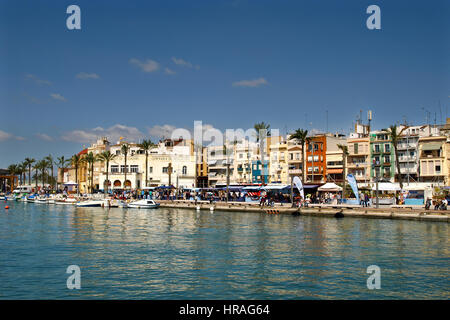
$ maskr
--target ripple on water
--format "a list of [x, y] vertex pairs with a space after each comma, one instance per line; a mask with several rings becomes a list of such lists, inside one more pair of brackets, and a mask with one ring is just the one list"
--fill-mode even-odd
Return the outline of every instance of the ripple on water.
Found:
[[[448, 224], [428, 222], [300, 217], [239, 212], [213, 212], [170, 209], [138, 210], [86, 208], [18, 203], [11, 203], [9, 211], [0, 210], [0, 298], [15, 299], [72, 299], [76, 298], [99, 299], [366, 299], [400, 298], [415, 299], [449, 299], [448, 266], [449, 265]], [[82, 290], [68, 290], [66, 286], [66, 267], [72, 264], [80, 265], [82, 274]], [[381, 266], [381, 290], [368, 290], [366, 267], [373, 264]]]

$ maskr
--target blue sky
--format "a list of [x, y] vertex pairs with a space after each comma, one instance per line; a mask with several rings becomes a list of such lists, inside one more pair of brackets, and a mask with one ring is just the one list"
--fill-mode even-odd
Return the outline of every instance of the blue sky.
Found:
[[[382, 128], [405, 119], [412, 124], [425, 123], [425, 107], [438, 121], [445, 117], [450, 101], [450, 5], [448, 1], [280, 1], [249, 0], [181, 1], [3, 1], [0, 7], [0, 168], [28, 157], [40, 158], [50, 153], [55, 156], [70, 156], [82, 148], [94, 136], [104, 134], [126, 135], [133, 139], [151, 135], [156, 140], [162, 126], [192, 128], [194, 119], [221, 129], [232, 128], [249, 129], [255, 122], [264, 121], [283, 132], [299, 128], [326, 131], [326, 110], [328, 110], [328, 130], [349, 132], [360, 110], [373, 110], [375, 128]], [[76, 3], [81, 9], [81, 30], [67, 30], [66, 25], [66, 7]], [[371, 3], [381, 7], [381, 30], [367, 30], [366, 25], [366, 9]]]

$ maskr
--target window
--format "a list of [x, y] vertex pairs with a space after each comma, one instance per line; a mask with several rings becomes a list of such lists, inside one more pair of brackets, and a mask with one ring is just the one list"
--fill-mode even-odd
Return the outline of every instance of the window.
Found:
[[[121, 165], [120, 168], [120, 172], [124, 173], [125, 171], [125, 165]], [[127, 166], [126, 170], [127, 168], [127, 172], [129, 172], [129, 167], [127, 164], [126, 168]]]
[[440, 165], [436, 165], [435, 168], [435, 173], [441, 173], [441, 165], [439, 164]]
[[239, 155], [240, 160], [241, 159], [243, 159], [243, 154], [241, 152]]
[[213, 157], [214, 155], [215, 157], [215, 151], [211, 151], [210, 155]]
[[290, 160], [293, 160], [294, 155], [293, 154], [293, 153], [288, 154], [290, 155]]
[[111, 173], [118, 173], [119, 171], [119, 166], [117, 165], [111, 165]]
[[153, 173], [153, 167], [149, 167], [149, 173]]
[[187, 166], [183, 166], [182, 170], [182, 174], [185, 175], [187, 174]]
[[385, 152], [390, 153], [390, 145], [389, 144], [385, 144]]
[[380, 151], [380, 147], [377, 143], [375, 146], [374, 144], [375, 150], [375, 152], [379, 153]]
[[300, 160], [300, 153], [296, 153], [295, 155], [295, 159], [298, 160]]
[[162, 169], [162, 173], [168, 173], [168, 167], [163, 167]]
[[375, 164], [380, 164], [380, 157], [379, 156], [375, 156], [374, 158], [375, 162]]
[[138, 173], [136, 172], [140, 171], [138, 169], [138, 165], [131, 165], [130, 168], [130, 172]]
[[120, 150], [116, 150], [116, 155], [120, 155]]
[[390, 163], [390, 156], [386, 155], [385, 157], [384, 155], [384, 163]]
[[354, 145], [354, 154], [358, 154], [358, 145], [356, 142]]

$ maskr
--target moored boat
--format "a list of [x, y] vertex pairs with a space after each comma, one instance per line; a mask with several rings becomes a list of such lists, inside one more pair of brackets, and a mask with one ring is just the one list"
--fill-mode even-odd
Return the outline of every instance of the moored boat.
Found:
[[156, 203], [155, 201], [147, 199], [141, 199], [143, 200], [139, 200], [131, 202], [126, 205], [127, 208], [138, 208], [147, 209], [157, 208], [159, 207], [159, 203]]
[[77, 203], [76, 206], [79, 207], [102, 207], [104, 204], [104, 200], [85, 200], [87, 201], [82, 201]]

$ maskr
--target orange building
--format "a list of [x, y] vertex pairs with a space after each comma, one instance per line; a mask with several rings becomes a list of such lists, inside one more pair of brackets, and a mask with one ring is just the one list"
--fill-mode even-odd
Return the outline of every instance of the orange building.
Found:
[[309, 137], [308, 140], [306, 150], [306, 182], [326, 182], [326, 156], [327, 140], [325, 135], [316, 135], [318, 136]]

